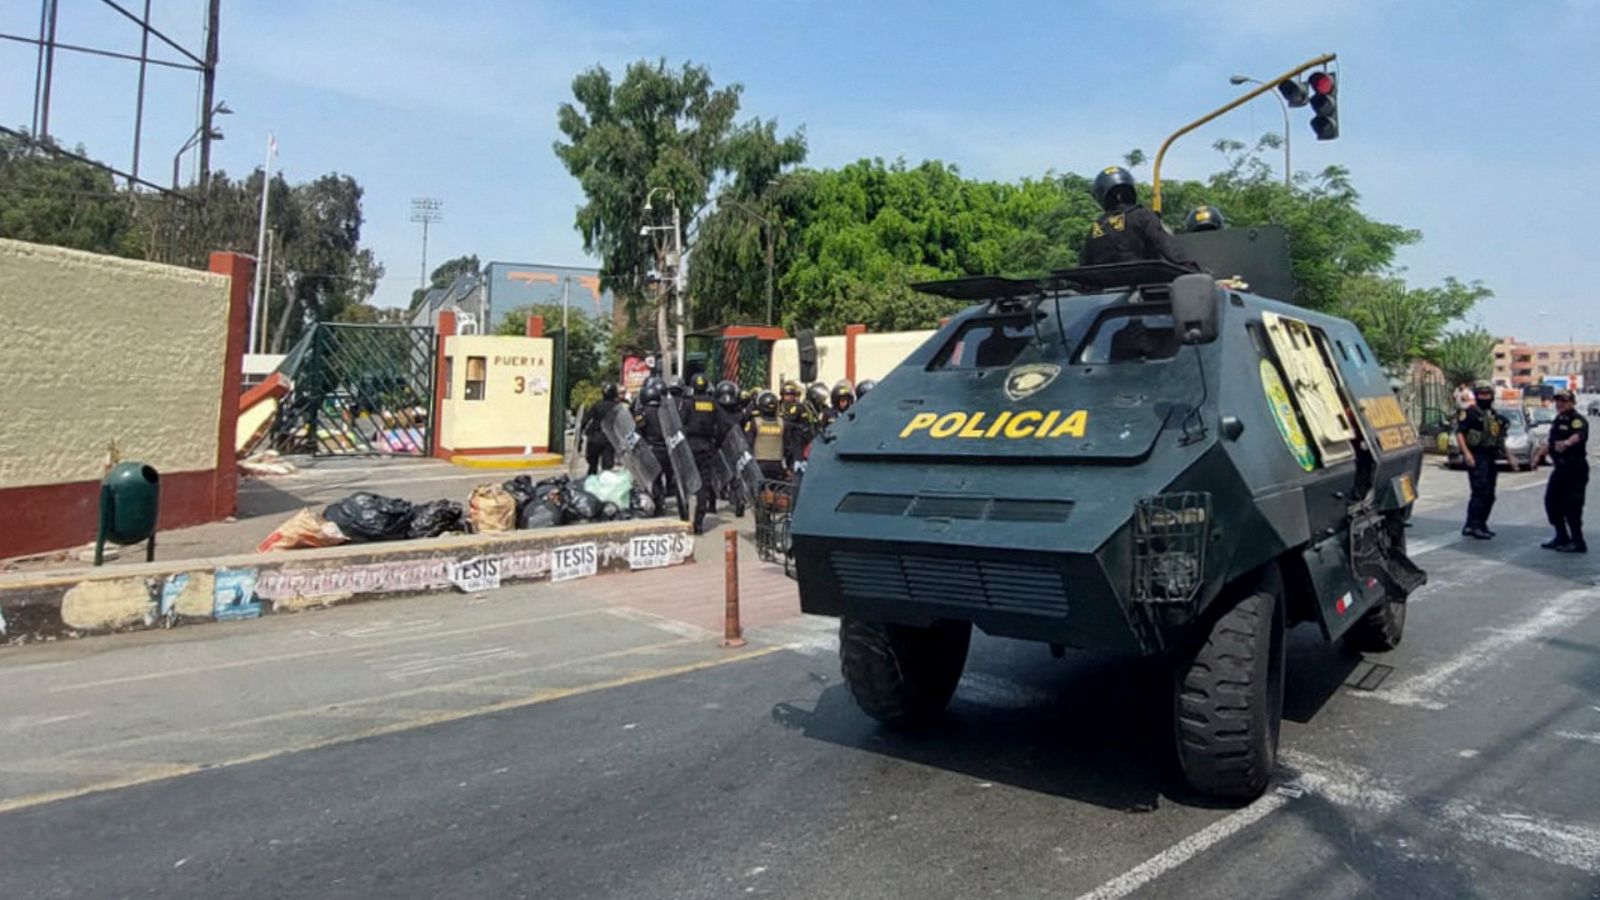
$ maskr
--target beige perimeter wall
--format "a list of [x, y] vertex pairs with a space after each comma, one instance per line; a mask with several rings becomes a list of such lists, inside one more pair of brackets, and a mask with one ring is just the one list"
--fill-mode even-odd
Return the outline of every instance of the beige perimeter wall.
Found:
[[0, 488], [99, 480], [112, 440], [125, 459], [146, 462], [164, 473], [215, 469], [229, 309], [229, 280], [217, 274], [0, 239]]
[[[866, 333], [858, 335], [856, 341], [856, 380], [880, 380], [936, 332], [932, 330], [886, 333]], [[846, 339], [844, 335], [817, 336], [818, 360], [818, 381], [830, 387], [845, 377], [847, 372]], [[795, 339], [785, 339], [773, 343], [770, 390], [778, 393], [784, 380], [799, 380], [798, 344]]]

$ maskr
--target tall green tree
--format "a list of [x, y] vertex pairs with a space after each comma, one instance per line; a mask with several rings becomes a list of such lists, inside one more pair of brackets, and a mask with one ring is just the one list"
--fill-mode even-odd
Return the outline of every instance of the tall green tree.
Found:
[[602, 285], [624, 302], [634, 321], [654, 317], [659, 347], [669, 345], [665, 291], [651, 290], [650, 273], [666, 269], [668, 244], [657, 233], [641, 234], [642, 226], [670, 224], [666, 200], [658, 193], [649, 219], [644, 208], [653, 188], [672, 191], [686, 226], [706, 199], [725, 158], [725, 143], [739, 107], [740, 85], [716, 88], [707, 69], [689, 63], [673, 70], [664, 61], [631, 63], [618, 83], [605, 68], [597, 66], [578, 75], [571, 84], [575, 102], [560, 104], [557, 121], [565, 140], [554, 143], [557, 156], [578, 180], [586, 198], [576, 215], [576, 226], [583, 237], [586, 251], [600, 256]]
[[1480, 327], [1448, 334], [1441, 339], [1433, 352], [1431, 361], [1440, 368], [1448, 385], [1468, 384], [1489, 380], [1493, 371], [1492, 351], [1498, 339]]
[[133, 198], [118, 190], [110, 172], [37, 148], [10, 134], [0, 134], [0, 237], [121, 256], [140, 256], [140, 245]]

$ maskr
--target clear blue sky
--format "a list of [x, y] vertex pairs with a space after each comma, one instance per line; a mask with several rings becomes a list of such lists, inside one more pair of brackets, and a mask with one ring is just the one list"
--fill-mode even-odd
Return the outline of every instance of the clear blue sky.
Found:
[[[813, 165], [835, 165], [865, 156], [944, 159], [973, 176], [1006, 180], [1056, 170], [1094, 171], [1135, 146], [1153, 152], [1166, 132], [1234, 94], [1226, 79], [1235, 72], [1265, 77], [1326, 49], [1340, 53], [1342, 138], [1329, 144], [1312, 141], [1305, 111], [1292, 111], [1296, 169], [1348, 166], [1371, 215], [1422, 229], [1426, 240], [1401, 256], [1409, 279], [1428, 284], [1448, 274], [1485, 281], [1498, 295], [1477, 314], [1484, 326], [1532, 340], [1600, 340], [1588, 232], [1600, 131], [1592, 87], [1600, 21], [1598, 0], [1523, 2], [1256, 2], [1252, 0], [1039, 3], [591, 2], [536, 0], [224, 0], [218, 96], [233, 108], [213, 165], [238, 174], [260, 163], [268, 129], [279, 135], [279, 166], [296, 180], [335, 170], [353, 174], [367, 188], [364, 238], [388, 269], [376, 301], [403, 304], [418, 279], [420, 232], [408, 220], [410, 197], [425, 194], [444, 199], [446, 219], [431, 235], [430, 264], [473, 251], [481, 258], [563, 263], [586, 261], [571, 219], [580, 194], [553, 154], [556, 109], [577, 70], [598, 63], [616, 70], [641, 57], [702, 63], [718, 81], [745, 85], [742, 116], [777, 117], [784, 128], [805, 125]], [[99, 157], [127, 165], [134, 82], [125, 63], [61, 58], [53, 132]], [[163, 74], [152, 82], [144, 171], [169, 179], [172, 154], [191, 130], [196, 102], [192, 79]], [[1208, 145], [1218, 137], [1250, 138], [1282, 126], [1276, 102], [1266, 98], [1181, 142], [1168, 163], [1174, 177], [1202, 177], [1220, 162]], [[0, 45], [0, 122], [26, 125], [31, 113], [32, 54], [26, 48]], [[113, 11], [63, 3], [61, 40], [137, 45]], [[198, 44], [201, 0], [154, 0], [158, 24]], [[37, 2], [17, 0], [0, 9], [0, 31], [36, 30]]]

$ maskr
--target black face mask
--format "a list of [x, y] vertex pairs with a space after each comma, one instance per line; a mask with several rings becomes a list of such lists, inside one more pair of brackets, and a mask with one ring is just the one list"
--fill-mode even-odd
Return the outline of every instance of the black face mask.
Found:
[[1477, 407], [1483, 410], [1488, 410], [1492, 408], [1493, 400], [1486, 398], [1478, 398], [1475, 400]]

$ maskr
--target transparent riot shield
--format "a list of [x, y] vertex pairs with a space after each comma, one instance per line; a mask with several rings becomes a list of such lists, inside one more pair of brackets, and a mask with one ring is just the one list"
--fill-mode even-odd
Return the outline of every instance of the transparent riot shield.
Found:
[[753, 505], [759, 493], [762, 474], [740, 431], [734, 428], [726, 434], [719, 449], [720, 466], [733, 489], [739, 492], [747, 503]]
[[686, 504], [700, 491], [702, 484], [699, 471], [692, 451], [687, 442], [680, 413], [675, 403], [668, 401], [661, 404], [656, 413], [666, 444], [669, 459], [679, 491], [680, 498]]
[[618, 458], [633, 478], [635, 486], [641, 491], [648, 492], [660, 474], [660, 466], [654, 454], [635, 428], [633, 419], [626, 406], [618, 404], [601, 424], [602, 431], [615, 449]]

